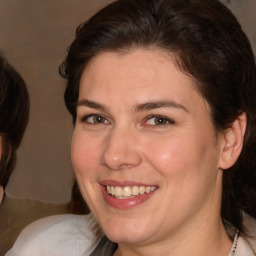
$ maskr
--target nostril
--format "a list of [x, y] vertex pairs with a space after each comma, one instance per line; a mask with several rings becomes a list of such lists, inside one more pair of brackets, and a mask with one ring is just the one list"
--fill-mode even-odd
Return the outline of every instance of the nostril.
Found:
[[108, 169], [115, 170], [129, 169], [139, 165], [141, 162], [141, 158], [139, 152], [134, 151], [130, 151], [124, 150], [123, 152], [119, 151], [118, 153], [104, 152], [101, 159], [101, 164], [107, 167]]
[[119, 170], [132, 168], [140, 164], [141, 160], [140, 153], [136, 145], [134, 138], [135, 136], [130, 131], [126, 129], [126, 133], [124, 127], [116, 128], [112, 130], [108, 137], [107, 136], [106, 141], [105, 147], [102, 153], [101, 162], [106, 167], [111, 170]]

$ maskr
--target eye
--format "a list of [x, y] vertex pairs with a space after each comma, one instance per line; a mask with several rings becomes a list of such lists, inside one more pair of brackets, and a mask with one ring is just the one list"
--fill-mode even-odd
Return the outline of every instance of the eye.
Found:
[[100, 115], [96, 114], [92, 114], [88, 115], [82, 118], [81, 121], [89, 124], [109, 124], [110, 122], [104, 117]]
[[173, 124], [175, 123], [172, 119], [161, 116], [152, 116], [148, 118], [147, 117], [147, 121], [146, 119], [145, 125], [157, 126], [161, 126], [166, 125]]

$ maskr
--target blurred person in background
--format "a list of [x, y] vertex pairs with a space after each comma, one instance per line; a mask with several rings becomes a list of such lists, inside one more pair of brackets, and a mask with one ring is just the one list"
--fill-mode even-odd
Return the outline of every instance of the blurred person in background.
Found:
[[18, 147], [19, 147], [27, 125], [29, 117], [29, 96], [27, 88], [25, 83], [23, 79], [20, 75], [7, 61], [1, 54], [0, 57], [0, 202], [2, 202], [4, 195], [4, 189], [8, 182], [16, 163], [16, 154]]

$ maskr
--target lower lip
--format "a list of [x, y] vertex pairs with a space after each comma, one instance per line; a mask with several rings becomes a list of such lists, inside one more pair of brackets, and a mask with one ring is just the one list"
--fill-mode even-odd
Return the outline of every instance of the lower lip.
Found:
[[114, 197], [109, 194], [108, 193], [105, 186], [101, 186], [101, 189], [103, 193], [103, 196], [106, 202], [111, 206], [115, 208], [122, 209], [128, 209], [139, 205], [143, 203], [151, 197], [156, 190], [153, 191], [149, 193], [146, 193], [142, 195], [138, 195], [131, 198], [123, 199], [119, 199]]

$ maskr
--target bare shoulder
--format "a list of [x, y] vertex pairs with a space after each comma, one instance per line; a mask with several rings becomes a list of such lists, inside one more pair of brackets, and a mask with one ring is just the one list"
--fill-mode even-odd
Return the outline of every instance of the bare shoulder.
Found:
[[11, 250], [5, 256], [31, 256], [38, 256], [45, 255], [58, 256], [89, 255], [93, 250], [97, 244], [99, 239], [96, 236], [94, 229], [95, 223], [91, 215], [78, 215], [67, 214], [63, 215], [59, 215], [47, 217], [34, 222], [27, 226], [21, 233]]

